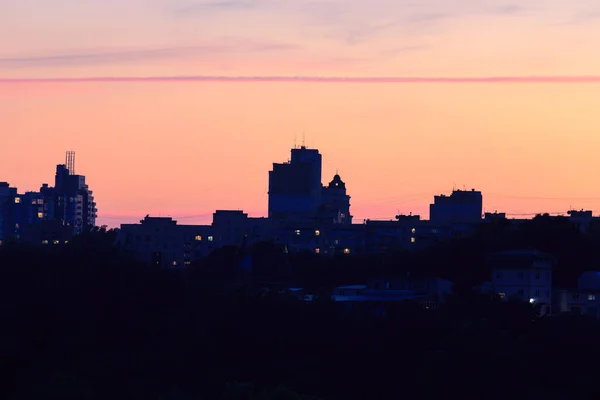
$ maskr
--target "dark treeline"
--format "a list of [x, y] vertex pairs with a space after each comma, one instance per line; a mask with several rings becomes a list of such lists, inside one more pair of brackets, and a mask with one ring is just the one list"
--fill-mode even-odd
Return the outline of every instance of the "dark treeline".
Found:
[[[98, 399], [113, 398], [142, 399], [418, 399], [436, 396], [531, 399], [595, 398], [600, 393], [596, 382], [600, 369], [600, 324], [581, 315], [538, 318], [528, 304], [502, 303], [466, 290], [467, 282], [488, 278], [482, 263], [489, 252], [515, 248], [534, 248], [552, 253], [560, 260], [557, 273], [566, 283], [594, 264], [599, 242], [594, 234], [583, 235], [564, 221], [541, 217], [517, 231], [491, 225], [472, 239], [464, 239], [417, 254], [400, 253], [378, 257], [313, 258], [309, 255], [284, 255], [275, 245], [261, 244], [251, 249], [224, 249], [188, 269], [168, 271], [139, 264], [114, 245], [114, 232], [96, 232], [79, 237], [63, 248], [6, 246], [0, 251], [0, 359], [3, 369], [2, 397], [13, 399]], [[368, 306], [349, 314], [323, 296], [309, 305], [281, 294], [260, 292], [265, 282], [290, 282], [327, 293], [327, 288], [339, 283], [360, 283], [364, 278], [419, 268], [465, 283], [439, 311], [423, 310], [410, 303], [392, 306], [385, 318], [373, 316]], [[236, 267], [247, 253], [254, 254], [252, 275]]]

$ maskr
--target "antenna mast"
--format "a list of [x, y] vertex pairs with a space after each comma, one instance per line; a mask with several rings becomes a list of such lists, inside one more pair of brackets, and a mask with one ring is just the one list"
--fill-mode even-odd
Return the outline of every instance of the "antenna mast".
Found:
[[66, 154], [66, 166], [68, 170], [70, 175], [74, 175], [75, 173], [75, 152], [73, 151], [67, 151]]

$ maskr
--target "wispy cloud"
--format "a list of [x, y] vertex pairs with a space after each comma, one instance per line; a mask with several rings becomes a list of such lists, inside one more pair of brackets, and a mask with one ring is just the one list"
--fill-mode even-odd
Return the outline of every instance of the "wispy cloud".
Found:
[[31, 83], [102, 83], [171, 82], [211, 82], [268, 83], [354, 83], [373, 84], [382, 83], [386, 84], [433, 83], [445, 84], [460, 83], [520, 83], [524, 84], [545, 83], [569, 83], [573, 84], [580, 83], [600, 83], [600, 75], [560, 76], [492, 76], [470, 77], [354, 77], [314, 76], [199, 76], [158, 76], [136, 77], [94, 77], [72, 78], [18, 78], [0, 79], [0, 83], [8, 84]]
[[514, 15], [522, 13], [526, 11], [526, 9], [525, 8], [518, 5], [512, 4], [506, 4], [508, 5], [503, 5], [492, 9], [492, 13], [500, 15]]
[[230, 53], [234, 54], [284, 51], [297, 50], [300, 46], [293, 44], [270, 42], [253, 42], [232, 40], [219, 43], [194, 46], [172, 47], [148, 49], [102, 50], [94, 49], [46, 54], [30, 55], [22, 55], [6, 57], [0, 57], [0, 68], [16, 68], [61, 66], [95, 64], [113, 64], [174, 59], [208, 57], [218, 54]]
[[175, 8], [175, 14], [178, 16], [192, 15], [197, 13], [218, 11], [245, 10], [253, 8], [256, 5], [250, 1], [242, 0], [222, 0], [218, 1], [196, 2]]

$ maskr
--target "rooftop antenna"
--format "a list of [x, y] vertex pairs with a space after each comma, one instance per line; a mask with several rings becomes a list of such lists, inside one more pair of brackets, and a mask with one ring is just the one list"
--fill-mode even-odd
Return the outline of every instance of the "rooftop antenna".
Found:
[[457, 183], [453, 182], [453, 193], [456, 189], [456, 184]]
[[66, 166], [68, 170], [70, 175], [74, 175], [75, 173], [75, 152], [73, 151], [67, 151], [66, 154]]
[[295, 132], [294, 137], [294, 144], [293, 148], [296, 149], [297, 147], [297, 135]]
[[302, 143], [302, 147], [305, 147], [305, 132], [303, 128], [302, 136], [303, 134]]

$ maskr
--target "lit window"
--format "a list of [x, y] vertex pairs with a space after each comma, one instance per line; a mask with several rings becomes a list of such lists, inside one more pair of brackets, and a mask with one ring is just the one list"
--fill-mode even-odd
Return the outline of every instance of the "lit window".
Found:
[[37, 215], [37, 217], [41, 219], [42, 217], [43, 219], [44, 214], [43, 216], [43, 212], [38, 212]]
[[594, 301], [595, 299], [595, 295], [593, 294], [589, 294], [588, 296], [588, 300], [590, 301]]
[[415, 243], [416, 241], [415, 237], [411, 237], [411, 243]]
[[338, 245], [339, 244], [339, 240], [336, 239], [334, 242], [335, 245]]
[[319, 236], [320, 235], [320, 231], [318, 230], [316, 230], [315, 233], [316, 236]]
[[35, 200], [32, 200], [31, 204], [33, 205], [37, 204], [37, 200], [33, 199]]
[[506, 296], [507, 295], [503, 292], [499, 292], [501, 293], [498, 293], [498, 295], [500, 299], [504, 299]]
[[22, 200], [18, 197], [16, 197], [14, 201], [16, 204], [19, 204], [21, 201]]
[[54, 240], [53, 243], [54, 245], [58, 245], [59, 244], [59, 240]]
[[190, 261], [186, 261], [185, 260], [184, 265], [191, 265], [191, 262]]
[[318, 254], [320, 253], [320, 248], [315, 248], [315, 253]]
[[42, 205], [43, 205], [43, 199], [38, 199], [37, 202], [37, 204]]
[[42, 240], [42, 244], [48, 244], [48, 240]]
[[208, 236], [208, 241], [212, 242], [214, 238], [212, 237], [214, 236]]
[[350, 254], [350, 249], [346, 248], [345, 248], [343, 252], [345, 253], [343, 254]]
[[177, 261], [173, 261], [172, 264], [173, 266], [177, 266]]
[[70, 242], [67, 240], [65, 240], [65, 244], [68, 244]]
[[299, 230], [295, 230], [295, 234], [298, 235], [302, 234], [301, 233], [301, 231]]
[[19, 229], [20, 227], [20, 226], [17, 222], [15, 225], [15, 229]]
[[529, 302], [532, 304], [535, 303], [535, 299], [534, 298], [530, 298]]
[[414, 229], [413, 227], [411, 230], [411, 234], [412, 232], [414, 234], [416, 231], [415, 227]]
[[2, 246], [3, 242], [4, 241], [0, 240], [0, 246]]
[[196, 235], [195, 238], [196, 241], [200, 241], [202, 240], [202, 236], [200, 235]]

